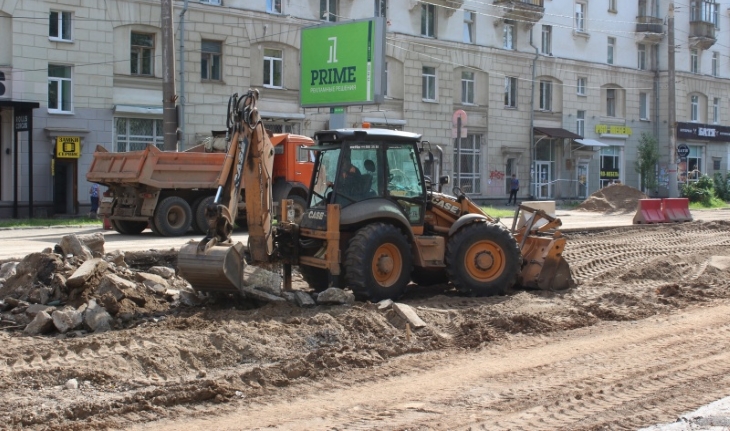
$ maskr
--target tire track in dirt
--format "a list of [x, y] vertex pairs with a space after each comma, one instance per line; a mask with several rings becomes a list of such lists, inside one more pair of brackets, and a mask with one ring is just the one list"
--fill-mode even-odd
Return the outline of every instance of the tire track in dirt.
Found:
[[[237, 413], [214, 420], [216, 429], [233, 429], [244, 419], [250, 429], [287, 429], [294, 430], [326, 428], [395, 430], [402, 429], [571, 429], [575, 430], [633, 428], [671, 420], [683, 411], [727, 395], [730, 371], [730, 304], [693, 310], [680, 315], [664, 316], [639, 322], [612, 323], [562, 333], [550, 339], [539, 337], [520, 337], [473, 354], [453, 357], [449, 354], [399, 358], [382, 367], [355, 371], [309, 388], [297, 386], [284, 389], [274, 397], [263, 397], [254, 405], [240, 405]], [[211, 427], [211, 422], [185, 421], [186, 430], [200, 430]], [[158, 423], [153, 429], [175, 429], [175, 423]]]

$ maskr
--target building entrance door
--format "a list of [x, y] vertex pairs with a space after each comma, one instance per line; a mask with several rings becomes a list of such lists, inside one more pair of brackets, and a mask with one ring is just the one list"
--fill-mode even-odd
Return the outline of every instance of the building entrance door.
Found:
[[577, 197], [583, 199], [587, 198], [589, 188], [588, 179], [588, 169], [589, 167], [587, 163], [579, 163], [577, 169], [577, 182], [578, 188], [577, 193]]
[[76, 200], [76, 160], [54, 159], [53, 191], [54, 201], [54, 214], [76, 215], [77, 209], [75, 204]]
[[551, 177], [551, 162], [537, 161], [535, 162], [536, 184], [536, 188], [535, 197], [538, 199], [549, 199], [552, 195], [552, 185], [550, 181]]

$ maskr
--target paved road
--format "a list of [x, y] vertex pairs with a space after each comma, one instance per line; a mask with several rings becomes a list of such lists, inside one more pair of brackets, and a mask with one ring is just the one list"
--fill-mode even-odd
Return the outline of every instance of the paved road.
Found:
[[[165, 250], [177, 248], [191, 240], [199, 240], [202, 235], [194, 234], [171, 238], [155, 236], [149, 229], [137, 236], [121, 235], [113, 231], [107, 231], [97, 227], [57, 227], [53, 228], [44, 228], [0, 229], [0, 260], [6, 260], [12, 258], [19, 258], [34, 252], [39, 252], [48, 247], [52, 247], [59, 242], [62, 237], [71, 233], [86, 234], [100, 232], [104, 234], [106, 243], [104, 249], [108, 252], [118, 249], [125, 251], [136, 251], [152, 249]], [[557, 215], [562, 221], [564, 230], [627, 226], [632, 224], [633, 214], [618, 214], [606, 215], [597, 213], [569, 210], [558, 210]], [[719, 220], [730, 220], [730, 209], [726, 210], [698, 210], [692, 212], [694, 219], [706, 221]], [[234, 238], [245, 243], [247, 239], [247, 232], [238, 229], [234, 234]], [[512, 218], [502, 218], [502, 222], [510, 228], [512, 224]]]

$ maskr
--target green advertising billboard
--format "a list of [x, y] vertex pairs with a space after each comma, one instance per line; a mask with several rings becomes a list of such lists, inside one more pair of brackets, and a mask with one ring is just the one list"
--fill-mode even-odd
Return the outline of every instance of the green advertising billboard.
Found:
[[338, 24], [328, 24], [301, 29], [301, 78], [300, 103], [302, 107], [322, 107], [360, 105], [381, 103], [383, 99], [382, 88], [384, 77], [385, 21], [383, 17], [361, 20]]

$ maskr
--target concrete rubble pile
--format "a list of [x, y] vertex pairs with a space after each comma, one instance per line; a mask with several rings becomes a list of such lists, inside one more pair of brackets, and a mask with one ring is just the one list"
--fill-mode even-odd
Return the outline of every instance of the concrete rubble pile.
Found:
[[[19, 261], [6, 262], [0, 265], [0, 329], [22, 329], [26, 334], [33, 335], [50, 333], [75, 334], [106, 331], [133, 325], [140, 320], [164, 315], [172, 308], [183, 306], [193, 307], [201, 305], [212, 299], [195, 292], [185, 280], [177, 275], [174, 268], [162, 265], [150, 266], [144, 270], [131, 269], [125, 260], [125, 253], [120, 251], [104, 253], [104, 235], [97, 233], [89, 235], [66, 235], [55, 247], [31, 254]], [[300, 307], [310, 307], [319, 304], [354, 304], [354, 294], [339, 289], [331, 288], [317, 295], [299, 291], [282, 291], [277, 274], [251, 266], [247, 271], [253, 280], [241, 292], [244, 297], [261, 302], [289, 302]]]

